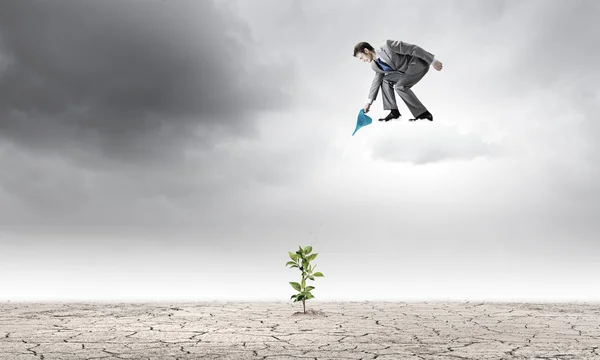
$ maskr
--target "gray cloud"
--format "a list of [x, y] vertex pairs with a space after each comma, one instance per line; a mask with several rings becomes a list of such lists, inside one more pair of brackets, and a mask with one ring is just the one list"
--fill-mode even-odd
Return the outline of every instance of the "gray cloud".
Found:
[[[240, 201], [235, 198], [265, 186], [281, 186], [299, 179], [311, 164], [308, 159], [292, 161], [302, 149], [291, 148], [274, 150], [260, 141], [259, 122], [270, 112], [284, 113], [292, 104], [289, 90], [295, 82], [295, 66], [262, 55], [248, 27], [235, 13], [209, 1], [183, 1], [173, 4], [162, 1], [126, 2], [116, 1], [86, 2], [60, 0], [49, 2], [1, 2], [0, 10], [0, 163], [5, 171], [0, 172], [0, 216], [2, 224], [79, 226], [172, 225], [209, 222]], [[246, 141], [248, 146], [235, 146]]]
[[[173, 4], [161, 1], [127, 2], [117, 1], [87, 2], [60, 0], [27, 2], [7, 1], [0, 4], [0, 117], [0, 131], [3, 137], [22, 145], [46, 151], [61, 151], [65, 156], [77, 158], [83, 151], [116, 161], [157, 162], [172, 162], [182, 158], [181, 151], [188, 143], [210, 145], [225, 136], [252, 136], [254, 132], [254, 117], [261, 111], [286, 109], [290, 99], [285, 90], [292, 82], [293, 70], [260, 61], [247, 27], [233, 14], [218, 10], [211, 1], [183, 1]], [[79, 155], [71, 153], [75, 147]]]
[[[495, 83], [515, 96], [539, 93], [546, 95], [548, 101], [538, 105], [539, 113], [545, 113], [545, 109], [552, 109], [553, 115], [536, 117], [534, 111], [525, 116], [518, 113], [507, 122], [525, 122], [523, 127], [539, 134], [531, 139], [533, 143], [544, 144], [539, 148], [546, 154], [540, 161], [547, 172], [547, 180], [555, 188], [556, 209], [560, 209], [557, 216], [570, 220], [572, 224], [580, 224], [592, 214], [600, 212], [600, 169], [597, 164], [600, 156], [600, 123], [598, 119], [600, 112], [600, 94], [598, 87], [600, 72], [596, 66], [600, 61], [600, 52], [597, 45], [600, 34], [600, 26], [597, 21], [600, 10], [600, 3], [592, 1], [553, 2], [536, 1], [513, 5], [513, 17], [506, 18], [506, 45], [511, 46], [510, 41], [516, 38], [504, 66], [499, 72]], [[589, 219], [588, 225], [597, 226], [595, 221]], [[527, 123], [536, 124], [528, 128]]]
[[60, 155], [41, 155], [37, 152], [0, 142], [0, 163], [6, 171], [0, 172], [0, 225], [39, 226], [118, 226], [162, 227], [201, 226], [228, 223], [233, 217], [238, 225], [252, 208], [260, 209], [254, 216], [259, 217], [275, 204], [265, 196], [272, 190], [283, 192], [302, 189], [302, 180], [310, 175], [310, 169], [316, 165], [309, 157], [305, 156], [305, 145], [282, 146], [278, 149], [261, 146], [253, 142], [245, 144], [237, 139], [236, 144], [227, 144], [209, 151], [200, 151], [184, 161], [159, 167], [115, 163], [109, 168], [84, 168]]

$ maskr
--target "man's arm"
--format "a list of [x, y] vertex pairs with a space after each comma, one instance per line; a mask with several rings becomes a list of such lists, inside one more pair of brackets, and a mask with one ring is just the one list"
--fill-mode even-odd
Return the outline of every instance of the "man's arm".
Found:
[[416, 45], [400, 41], [392, 40], [388, 40], [387, 43], [391, 50], [397, 53], [402, 55], [406, 55], [415, 56], [422, 59], [428, 63], [428, 64], [432, 65], [434, 61], [434, 55], [426, 51], [420, 47]]

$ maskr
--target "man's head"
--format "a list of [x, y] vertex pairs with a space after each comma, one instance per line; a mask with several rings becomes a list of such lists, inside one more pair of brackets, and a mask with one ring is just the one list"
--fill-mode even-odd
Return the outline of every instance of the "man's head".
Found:
[[375, 51], [373, 47], [367, 42], [359, 42], [359, 43], [355, 45], [354, 49], [353, 56], [364, 62], [368, 62], [369, 63], [374, 60], [375, 56]]

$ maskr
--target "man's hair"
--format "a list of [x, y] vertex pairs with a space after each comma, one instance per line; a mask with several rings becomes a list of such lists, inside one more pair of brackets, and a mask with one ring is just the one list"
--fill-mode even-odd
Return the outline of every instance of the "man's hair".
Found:
[[355, 58], [357, 54], [360, 53], [364, 52], [365, 49], [367, 49], [371, 51], [374, 51], [374, 48], [367, 42], [360, 42], [354, 46], [353, 55]]

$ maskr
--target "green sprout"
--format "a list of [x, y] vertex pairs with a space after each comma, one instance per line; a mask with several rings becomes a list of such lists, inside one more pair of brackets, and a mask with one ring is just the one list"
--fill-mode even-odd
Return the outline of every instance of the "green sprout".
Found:
[[315, 277], [325, 277], [321, 272], [312, 273], [317, 265], [313, 266], [309, 263], [317, 257], [318, 253], [311, 254], [312, 250], [312, 246], [307, 246], [303, 248], [299, 245], [299, 249], [295, 253], [289, 252], [289, 256], [294, 261], [288, 261], [285, 266], [290, 266], [290, 268], [298, 268], [302, 273], [301, 282], [288, 282], [298, 293], [291, 296], [294, 302], [302, 301], [304, 314], [306, 314], [306, 308], [305, 301], [314, 297], [310, 291], [316, 288], [313, 286], [306, 286], [306, 280], [309, 279], [313, 281]]

